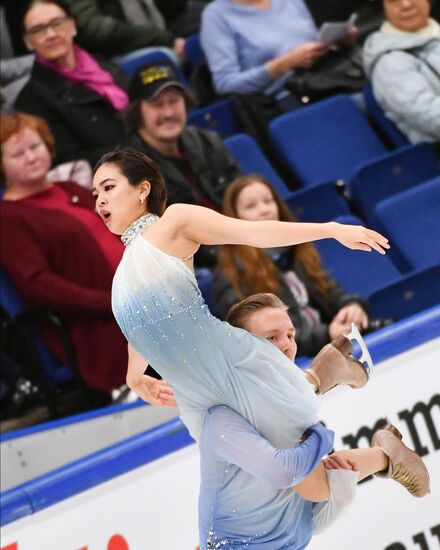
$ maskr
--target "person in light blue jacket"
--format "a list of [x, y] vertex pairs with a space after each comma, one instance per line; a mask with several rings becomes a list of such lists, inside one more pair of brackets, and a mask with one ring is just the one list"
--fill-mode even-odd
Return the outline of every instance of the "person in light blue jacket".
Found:
[[440, 142], [440, 25], [430, 17], [430, 4], [428, 0], [383, 0], [386, 19], [380, 29], [369, 37], [364, 46], [364, 68], [372, 84], [374, 96], [384, 110], [386, 115], [412, 143], [424, 141], [433, 142]]
[[241, 1], [235, 0], [215, 0], [206, 7], [202, 15], [201, 42], [213, 79], [214, 86], [218, 94], [237, 93], [241, 94], [262, 93], [273, 96], [278, 100], [288, 97], [289, 93], [284, 87], [285, 81], [295, 68], [310, 68], [327, 50], [326, 45], [319, 41], [317, 28], [310, 13], [303, 0], [266, 0], [262, 1], [252, 0]]

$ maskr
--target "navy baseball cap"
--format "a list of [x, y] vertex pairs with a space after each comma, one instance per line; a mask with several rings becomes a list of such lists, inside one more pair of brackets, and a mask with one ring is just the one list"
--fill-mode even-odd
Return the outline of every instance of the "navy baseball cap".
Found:
[[128, 92], [131, 101], [142, 99], [148, 101], [155, 99], [162, 91], [169, 87], [177, 87], [186, 93], [186, 88], [179, 80], [177, 75], [171, 66], [167, 65], [150, 65], [139, 69], [130, 80]]

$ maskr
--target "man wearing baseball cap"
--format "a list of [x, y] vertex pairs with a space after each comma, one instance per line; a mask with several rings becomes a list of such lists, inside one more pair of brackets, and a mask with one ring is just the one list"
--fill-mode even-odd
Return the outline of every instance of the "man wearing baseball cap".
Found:
[[139, 150], [151, 157], [160, 165], [167, 182], [168, 204], [179, 202], [184, 203], [198, 204], [216, 209], [220, 208], [224, 193], [229, 183], [241, 174], [240, 169], [227, 150], [219, 135], [214, 132], [187, 126], [187, 109], [192, 103], [190, 93], [179, 80], [172, 67], [167, 65], [141, 67], [132, 78], [129, 87], [130, 104], [126, 114], [127, 127], [130, 133], [123, 146]]

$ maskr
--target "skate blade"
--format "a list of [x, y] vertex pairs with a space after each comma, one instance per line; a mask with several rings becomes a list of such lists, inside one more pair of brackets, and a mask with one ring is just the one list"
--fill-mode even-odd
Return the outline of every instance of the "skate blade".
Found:
[[373, 363], [372, 359], [365, 342], [354, 323], [352, 323], [350, 333], [346, 336], [352, 341], [356, 341], [359, 346], [361, 350], [361, 357], [357, 360], [363, 364], [369, 376], [373, 367]]

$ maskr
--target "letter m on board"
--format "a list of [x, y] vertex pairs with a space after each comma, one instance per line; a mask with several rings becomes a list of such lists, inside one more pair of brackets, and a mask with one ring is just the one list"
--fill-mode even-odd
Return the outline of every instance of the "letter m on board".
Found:
[[415, 417], [418, 415], [423, 417], [425, 423], [432, 442], [434, 450], [440, 450], [439, 426], [435, 424], [433, 417], [433, 410], [435, 406], [438, 408], [438, 413], [440, 413], [440, 395], [437, 394], [433, 396], [428, 404], [421, 402], [417, 402], [411, 411], [409, 410], [405, 410], [399, 413], [399, 418], [405, 422], [407, 426], [413, 441], [414, 449], [420, 456], [424, 456], [429, 453], [429, 449], [422, 444], [415, 422]]
[[362, 426], [355, 435], [351, 434], [347, 435], [342, 438], [342, 441], [352, 449], [360, 447], [359, 442], [364, 438], [368, 447], [373, 435], [378, 429], [383, 428], [387, 424], [387, 420], [384, 418], [380, 418], [382, 419], [377, 420], [375, 424], [371, 429], [366, 426]]

